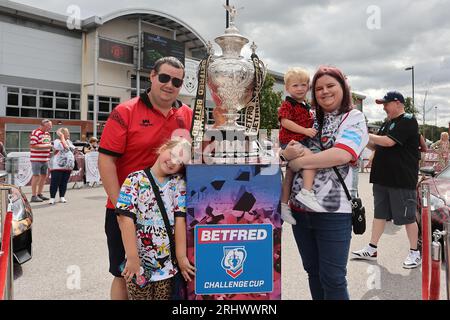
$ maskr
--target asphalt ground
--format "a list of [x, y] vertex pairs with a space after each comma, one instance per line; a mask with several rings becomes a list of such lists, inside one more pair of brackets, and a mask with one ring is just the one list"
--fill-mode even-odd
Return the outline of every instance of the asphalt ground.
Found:
[[[108, 260], [106, 238], [104, 231], [105, 200], [106, 196], [102, 187], [73, 189], [71, 183], [66, 195], [67, 203], [57, 203], [51, 206], [46, 203], [32, 203], [34, 217], [33, 228], [33, 259], [21, 266], [15, 266], [14, 296], [15, 300], [28, 299], [68, 300], [75, 299], [109, 299], [109, 293], [112, 277], [108, 271]], [[351, 299], [358, 300], [378, 299], [383, 300], [421, 300], [421, 268], [409, 269], [402, 268], [402, 264], [408, 252], [409, 246], [404, 228], [388, 223], [379, 244], [378, 260], [373, 262], [350, 260], [348, 264], [348, 286]], [[283, 228], [282, 249], [282, 299], [295, 300], [311, 300], [308, 285], [307, 275], [303, 269], [300, 257], [289, 225], [285, 224]], [[368, 183], [369, 173], [360, 173], [359, 190], [365, 206], [368, 224], [366, 234], [358, 236], [352, 235], [351, 250], [360, 249], [369, 242], [372, 222], [373, 210], [372, 186]], [[444, 268], [441, 272], [441, 299], [446, 299]], [[29, 188], [23, 188], [27, 198], [31, 197]]]

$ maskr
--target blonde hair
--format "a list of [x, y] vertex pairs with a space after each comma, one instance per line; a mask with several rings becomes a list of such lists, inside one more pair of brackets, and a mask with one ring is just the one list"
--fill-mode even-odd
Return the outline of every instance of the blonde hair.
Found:
[[63, 127], [63, 128], [60, 129], [60, 132], [63, 133], [64, 136], [69, 135], [70, 135], [70, 133], [68, 129], [68, 128]]
[[91, 138], [90, 136], [89, 143], [97, 142], [98, 140], [96, 137], [92, 136]]
[[307, 82], [309, 85], [310, 80], [310, 76], [309, 73], [305, 70], [301, 68], [297, 67], [293, 67], [288, 69], [284, 76], [284, 82], [286, 87], [291, 81]]
[[158, 155], [167, 150], [171, 150], [178, 149], [176, 150], [180, 152], [178, 154], [174, 154], [174, 156], [179, 157], [181, 152], [184, 155], [180, 156], [184, 159], [183, 164], [188, 162], [191, 158], [191, 144], [187, 139], [180, 137], [172, 137], [174, 138], [168, 140], [160, 146], [157, 152]]
[[442, 132], [441, 135], [441, 140], [445, 140], [443, 139], [448, 140], [449, 140], [449, 133], [445, 132]]

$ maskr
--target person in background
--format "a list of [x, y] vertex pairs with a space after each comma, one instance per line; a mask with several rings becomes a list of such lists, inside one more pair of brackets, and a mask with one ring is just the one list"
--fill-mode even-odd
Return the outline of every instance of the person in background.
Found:
[[30, 202], [42, 202], [50, 199], [42, 194], [46, 178], [47, 178], [48, 164], [52, 147], [51, 142], [51, 136], [49, 132], [52, 127], [52, 122], [48, 119], [43, 119], [39, 128], [35, 129], [30, 135], [30, 159], [32, 167], [32, 174], [33, 174], [31, 183], [32, 187], [32, 197]]
[[56, 132], [59, 138], [54, 140], [53, 145], [54, 153], [50, 160], [51, 183], [50, 184], [50, 195], [49, 204], [54, 205], [57, 191], [59, 190], [60, 202], [65, 203], [67, 202], [65, 195], [67, 188], [67, 186], [70, 176], [75, 164], [75, 160], [74, 153], [75, 147], [70, 140], [70, 131], [66, 128], [59, 128]]
[[92, 151], [98, 151], [98, 140], [97, 138], [92, 136], [89, 140], [89, 144], [87, 146], [83, 147], [83, 152], [84, 154], [88, 153]]
[[0, 141], [0, 155], [4, 157], [5, 159], [7, 156], [6, 151], [3, 143]]
[[418, 248], [418, 226], [416, 220], [416, 209], [417, 203], [416, 186], [418, 181], [419, 161], [419, 145], [420, 141], [418, 124], [416, 118], [411, 114], [405, 113], [405, 100], [402, 94], [396, 91], [390, 91], [381, 99], [376, 100], [376, 104], [383, 104], [387, 119], [381, 127], [377, 135], [371, 133], [368, 147], [375, 151], [370, 176], [370, 182], [373, 183], [374, 215], [371, 238], [369, 244], [360, 250], [352, 251], [352, 258], [356, 259], [371, 260], [377, 260], [377, 245], [384, 231], [386, 221], [392, 219], [395, 225], [405, 226], [410, 248], [407, 256], [403, 263], [403, 268], [410, 269], [420, 266], [422, 261], [420, 252]]
[[437, 141], [431, 145], [431, 148], [437, 151], [439, 156], [439, 161], [441, 168], [442, 169], [446, 167], [448, 163], [450, 148], [449, 138], [449, 134], [446, 132], [442, 132], [440, 138], [441, 139]]

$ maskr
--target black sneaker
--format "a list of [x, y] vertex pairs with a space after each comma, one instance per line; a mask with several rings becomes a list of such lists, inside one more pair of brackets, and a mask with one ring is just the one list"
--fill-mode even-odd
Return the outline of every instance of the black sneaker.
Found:
[[40, 197], [36, 196], [32, 196], [31, 199], [30, 203], [31, 202], [43, 202], [43, 201]]
[[49, 198], [42, 195], [43, 194], [38, 194], [37, 197], [38, 197], [42, 200], [45, 201], [49, 200]]

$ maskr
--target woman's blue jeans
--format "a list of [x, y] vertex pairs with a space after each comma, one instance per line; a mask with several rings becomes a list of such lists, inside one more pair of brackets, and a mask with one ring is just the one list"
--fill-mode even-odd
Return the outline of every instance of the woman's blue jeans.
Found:
[[313, 300], [349, 300], [346, 277], [347, 271], [347, 265], [352, 229], [350, 213], [311, 213], [299, 212], [293, 211], [297, 224], [292, 226], [294, 235], [302, 260], [304, 269], [308, 273], [308, 277], [311, 294]]

